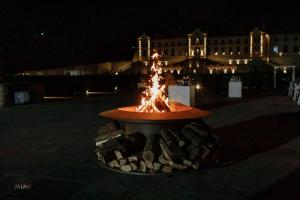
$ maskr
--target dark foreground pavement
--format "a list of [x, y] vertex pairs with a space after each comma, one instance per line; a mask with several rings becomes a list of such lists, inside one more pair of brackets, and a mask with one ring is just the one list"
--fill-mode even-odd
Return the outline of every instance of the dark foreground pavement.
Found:
[[[128, 94], [117, 96], [106, 96], [35, 105], [27, 105], [4, 108], [0, 110], [0, 198], [5, 199], [139, 199], [243, 199], [282, 199], [286, 197], [298, 199], [300, 195], [298, 191], [300, 179], [300, 132], [289, 131], [285, 133], [291, 137], [285, 137], [274, 145], [260, 146], [260, 151], [252, 151], [248, 144], [245, 157], [240, 157], [235, 153], [236, 159], [230, 164], [230, 155], [226, 155], [227, 165], [214, 168], [202, 169], [197, 172], [187, 172], [174, 175], [144, 176], [133, 176], [115, 173], [103, 169], [98, 166], [94, 152], [95, 146], [94, 139], [98, 127], [108, 122], [98, 116], [98, 112], [121, 106], [132, 104], [135, 100], [134, 96]], [[260, 101], [218, 108], [212, 111], [220, 116], [226, 116], [226, 112], [231, 112], [222, 122], [223, 126], [213, 131], [231, 132], [232, 143], [247, 140], [241, 140], [242, 130], [248, 125], [238, 120], [239, 125], [235, 126], [235, 114], [246, 121], [256, 124], [253, 120], [257, 120], [262, 123], [258, 116], [263, 115], [270, 115], [274, 116], [284, 112], [284, 108], [274, 111], [265, 105], [268, 99]], [[290, 114], [286, 114], [294, 123], [299, 115], [290, 111], [299, 109], [290, 104], [287, 98], [277, 98], [277, 106], [283, 106]], [[263, 144], [270, 137], [260, 137], [254, 142]], [[223, 119], [219, 117], [207, 120], [215, 128], [214, 122]], [[246, 112], [255, 112], [248, 116], [240, 112], [244, 106]], [[265, 131], [269, 131], [275, 125], [269, 122]], [[222, 134], [228, 146], [231, 140]], [[229, 152], [236, 151], [239, 147], [229, 148]], [[30, 188], [16, 188], [21, 185], [30, 186]], [[234, 113], [234, 106], [238, 107], [238, 114]], [[240, 133], [239, 137], [233, 137], [234, 133]], [[249, 130], [243, 139], [249, 137]], [[259, 135], [259, 130], [253, 133]], [[271, 105], [274, 103], [271, 97]], [[228, 119], [232, 115], [232, 119]]]

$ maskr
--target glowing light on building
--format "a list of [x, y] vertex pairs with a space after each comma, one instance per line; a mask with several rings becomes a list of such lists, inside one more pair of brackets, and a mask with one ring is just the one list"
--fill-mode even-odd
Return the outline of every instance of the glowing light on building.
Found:
[[251, 32], [250, 35], [250, 57], [252, 57], [253, 53], [253, 32]]
[[282, 56], [284, 54], [281, 52], [279, 52], [279, 56]]
[[229, 62], [229, 65], [232, 65], [232, 60], [227, 61]]
[[209, 73], [212, 74], [213, 74], [213, 70], [211, 69], [209, 69]]
[[204, 36], [204, 55], [206, 58], [207, 51], [206, 47], [207, 43], [206, 33]]
[[180, 74], [180, 70], [178, 68], [177, 72], [178, 76]]
[[118, 74], [118, 72], [115, 72], [115, 76], [119, 75]]
[[218, 55], [218, 52], [215, 52], [214, 55]]
[[284, 75], [285, 74], [287, 73], [287, 69], [285, 67], [283, 70]]
[[260, 38], [260, 55], [263, 56], [263, 47], [264, 43], [263, 38], [263, 33], [261, 33]]
[[201, 89], [201, 88], [200, 84], [196, 84], [196, 88], [197, 90]]
[[189, 33], [188, 38], [188, 55], [191, 56], [191, 36]]
[[193, 72], [195, 75], [197, 73], [196, 69], [194, 69]]
[[236, 62], [238, 64], [240, 64], [240, 59], [237, 59]]
[[225, 55], [225, 52], [222, 52], [222, 55]]
[[192, 68], [192, 64], [190, 62], [189, 64], [189, 68]]
[[231, 71], [232, 71], [232, 74], [235, 74], [235, 69], [233, 67]]
[[233, 55], [233, 52], [230, 52], [230, 55]]
[[168, 61], [164, 61], [166, 66], [167, 64], [168, 66]]
[[224, 74], [227, 74], [227, 69], [225, 67], [223, 71], [224, 71]]
[[248, 64], [248, 59], [244, 59], [244, 64]]
[[139, 38], [138, 41], [138, 48], [139, 56], [139, 60], [141, 60], [142, 54], [142, 45], [141, 38]]

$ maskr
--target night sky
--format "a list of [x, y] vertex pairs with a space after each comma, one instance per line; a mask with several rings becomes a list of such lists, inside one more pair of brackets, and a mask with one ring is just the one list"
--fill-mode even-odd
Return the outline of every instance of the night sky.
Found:
[[183, 1], [176, 0], [163, 3], [159, 1], [145, 1], [141, 2], [115, 1], [100, 1], [96, 4], [88, 3], [78, 3], [74, 1], [70, 3], [46, 3], [41, 1], [17, 3], [10, 1], [0, 4], [0, 54], [1, 64], [6, 70], [15, 71], [25, 69], [34, 69], [90, 63], [95, 63], [103, 61], [128, 59], [132, 57], [136, 43], [136, 37], [144, 32], [152, 36], [164, 34], [183, 35], [193, 31], [197, 27], [211, 35], [220, 35], [237, 34], [241, 32], [247, 33], [256, 26], [265, 28], [268, 33], [300, 32], [300, 7], [295, 3], [287, 1], [276, 2], [264, 1], [241, 1], [237, 2], [216, 0], [203, 2], [187, 0]]

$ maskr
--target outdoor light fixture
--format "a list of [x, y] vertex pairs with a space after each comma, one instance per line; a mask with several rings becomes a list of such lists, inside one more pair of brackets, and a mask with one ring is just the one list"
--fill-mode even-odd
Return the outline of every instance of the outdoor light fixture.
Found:
[[229, 60], [229, 65], [232, 65], [232, 60]]
[[118, 72], [115, 72], [115, 76], [119, 75], [118, 74]]
[[287, 73], [287, 69], [285, 67], [283, 70], [284, 75], [285, 74]]
[[244, 64], [248, 64], [248, 60], [246, 59], [244, 59]]
[[211, 69], [209, 69], [210, 74], [214, 73], [213, 72], [213, 70]]
[[224, 74], [227, 74], [227, 69], [224, 69]]
[[195, 68], [193, 71], [194, 74], [197, 74], [195, 73], [197, 72]]
[[238, 64], [240, 64], [240, 59], [237, 59], [236, 62]]
[[201, 89], [200, 84], [196, 84], [196, 88], [197, 90]]

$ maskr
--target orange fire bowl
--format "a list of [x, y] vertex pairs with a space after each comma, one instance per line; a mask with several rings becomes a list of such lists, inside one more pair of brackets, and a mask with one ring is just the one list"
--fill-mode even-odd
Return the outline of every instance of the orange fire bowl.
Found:
[[180, 103], [172, 102], [170, 105], [171, 112], [150, 113], [144, 112], [137, 112], [137, 106], [123, 107], [116, 109], [107, 111], [100, 113], [100, 116], [121, 122], [124, 126], [125, 134], [130, 134], [136, 132], [140, 132], [147, 136], [148, 135], [159, 133], [162, 128], [181, 128], [185, 123], [193, 121], [198, 121], [210, 115], [210, 112], [181, 104]]

